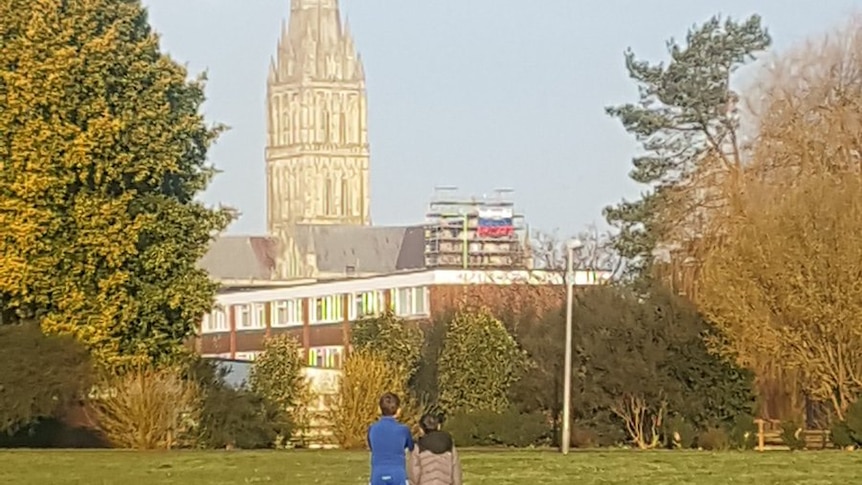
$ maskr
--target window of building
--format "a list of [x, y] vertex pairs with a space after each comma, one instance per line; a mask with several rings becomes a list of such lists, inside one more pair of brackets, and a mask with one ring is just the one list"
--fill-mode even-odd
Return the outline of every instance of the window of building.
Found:
[[430, 313], [428, 307], [429, 293], [427, 287], [417, 287], [413, 289], [414, 300], [413, 298], [413, 309], [415, 315], [427, 315]]
[[260, 352], [239, 352], [234, 355], [234, 360], [243, 361], [254, 361]]
[[384, 294], [380, 291], [370, 291], [368, 292], [358, 293], [353, 295], [353, 304], [351, 309], [351, 313], [349, 317], [352, 320], [360, 320], [366, 318], [377, 316], [382, 312], [384, 304]]
[[236, 327], [238, 330], [255, 328], [255, 325], [252, 309], [252, 305], [247, 304], [234, 305]]
[[302, 311], [301, 300], [282, 300], [274, 302], [273, 307], [273, 318], [272, 327], [285, 327], [302, 325]]
[[266, 317], [266, 303], [254, 303], [253, 306], [253, 315], [252, 328], [265, 328], [267, 324]]
[[204, 315], [202, 323], [202, 333], [209, 333], [224, 332], [229, 330], [228, 322], [225, 311], [220, 309], [215, 309], [211, 313]]
[[333, 323], [342, 321], [344, 317], [343, 299], [341, 295], [330, 295], [332, 296], [320, 297], [313, 299], [313, 308], [312, 323]]
[[343, 347], [339, 346], [332, 346], [330, 347], [316, 347], [310, 348], [308, 353], [307, 366], [312, 367], [330, 369], [338, 369], [342, 367]]
[[228, 351], [228, 353], [208, 354], [202, 354], [201, 357], [205, 359], [231, 359], [231, 355]]
[[396, 316], [420, 316], [428, 314], [428, 294], [427, 287], [413, 287], [409, 288], [398, 288], [395, 292], [394, 304]]

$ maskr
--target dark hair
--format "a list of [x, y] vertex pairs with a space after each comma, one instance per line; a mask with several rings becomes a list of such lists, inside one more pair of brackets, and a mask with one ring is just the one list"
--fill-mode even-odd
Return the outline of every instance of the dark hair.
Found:
[[437, 416], [432, 414], [426, 414], [421, 417], [420, 422], [420, 427], [424, 433], [427, 433], [438, 430], [441, 423], [441, 419]]
[[394, 416], [397, 412], [400, 406], [400, 400], [398, 396], [391, 392], [387, 392], [380, 397], [379, 404], [380, 410], [383, 416]]

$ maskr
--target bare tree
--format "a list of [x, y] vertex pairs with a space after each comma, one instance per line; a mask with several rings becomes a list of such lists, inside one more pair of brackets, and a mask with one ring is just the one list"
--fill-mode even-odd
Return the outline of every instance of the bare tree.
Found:
[[722, 243], [701, 246], [702, 266], [698, 304], [724, 333], [715, 347], [756, 369], [769, 368], [800, 376], [799, 384], [805, 394], [831, 403], [839, 418], [862, 391], [862, 285], [862, 248], [852, 235], [862, 233], [862, 76], [862, 37], [859, 19], [855, 19], [842, 30], [816, 44], [809, 42], [778, 58], [766, 71], [757, 102], [759, 120], [758, 133], [740, 184], [731, 188], [741, 210], [720, 213], [710, 223]]
[[[603, 232], [598, 229], [596, 225], [591, 224], [574, 236], [584, 245], [575, 254], [574, 267], [577, 269], [603, 271], [609, 271], [613, 276], [617, 276], [621, 273], [624, 263], [623, 259], [615, 249], [612, 235], [608, 231]], [[558, 231], [551, 232], [537, 232], [531, 243], [531, 247], [537, 267], [549, 270], [565, 271], [566, 263], [566, 239], [560, 237]]]

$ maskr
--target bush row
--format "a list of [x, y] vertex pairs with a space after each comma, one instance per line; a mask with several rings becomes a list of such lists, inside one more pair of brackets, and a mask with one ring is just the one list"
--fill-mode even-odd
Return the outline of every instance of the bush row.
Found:
[[70, 338], [44, 335], [36, 324], [0, 325], [0, 348], [14, 348], [19, 351], [0, 353], [0, 364], [5, 369], [0, 375], [0, 447], [116, 447], [146, 449], [183, 447], [192, 448], [258, 448], [275, 446], [302, 429], [303, 403], [308, 397], [305, 382], [299, 375], [302, 359], [293, 340], [274, 339], [266, 344], [271, 351], [261, 361], [248, 386], [232, 387], [226, 381], [226, 370], [215, 363], [192, 355], [158, 367], [143, 366], [110, 373], [93, 365], [88, 350]]
[[[596, 288], [580, 294], [575, 308], [574, 411], [574, 442], [589, 445], [612, 445], [629, 444], [642, 448], [667, 447], [745, 447], [741, 422], [747, 423], [748, 440], [755, 403], [750, 373], [709, 352], [706, 341], [712, 329], [691, 306], [658, 288], [639, 294], [620, 288]], [[383, 362], [404, 367], [405, 391], [426, 410], [433, 410], [447, 418], [447, 428], [467, 446], [518, 446], [558, 444], [561, 425], [565, 311], [562, 307], [544, 314], [527, 309], [497, 318], [482, 306], [466, 306], [419, 329], [390, 315], [357, 323], [352, 346], [374, 354]], [[349, 364], [344, 379], [354, 385], [362, 381], [362, 375], [352, 375]], [[374, 393], [370, 393], [368, 406], [373, 406]], [[367, 384], [362, 389], [377, 389]]]
[[[634, 290], [612, 286], [581, 291], [576, 300], [572, 444], [576, 446], [632, 446], [642, 448], [752, 449], [757, 444], [757, 429], [753, 420], [756, 410], [752, 373], [713, 352], [710, 346], [720, 341], [721, 337], [688, 302], [658, 287]], [[374, 355], [382, 362], [404, 367], [402, 388], [412, 402], [413, 412], [433, 411], [446, 417], [446, 427], [463, 446], [535, 446], [560, 444], [565, 307], [543, 313], [527, 308], [496, 318], [481, 307], [466, 307], [417, 328], [390, 315], [357, 323], [353, 345]], [[852, 409], [847, 418], [834, 426], [835, 444], [854, 443], [851, 432]], [[366, 406], [373, 413], [378, 393], [386, 390], [367, 385]], [[783, 435], [789, 447], [800, 447], [793, 441], [799, 427], [789, 422]], [[360, 374], [349, 376], [353, 386], [364, 381]], [[366, 416], [355, 429], [370, 425], [370, 417]]]
[[[364, 448], [366, 428], [378, 417], [377, 397], [392, 390], [403, 398], [403, 420], [414, 427], [423, 412], [439, 413], [460, 446], [501, 446], [518, 447], [554, 445], [560, 442], [564, 309], [541, 316], [525, 313], [497, 318], [484, 308], [464, 306], [458, 312], [417, 327], [390, 314], [356, 323], [353, 344], [342, 373], [340, 391], [326, 417], [335, 443], [345, 448]], [[141, 368], [108, 377], [97, 376], [80, 347], [69, 339], [47, 338], [34, 326], [0, 328], [0, 344], [28, 350], [29, 362], [7, 358], [10, 372], [0, 376], [3, 429], [13, 436], [0, 445], [21, 445], [22, 437], [40, 435], [83, 398], [110, 445], [136, 448], [257, 448], [307, 444], [312, 395], [301, 374], [302, 362], [299, 343], [287, 336], [267, 340], [265, 352], [253, 365], [248, 384], [237, 389], [227, 385], [225, 371], [209, 361], [191, 357], [157, 369]], [[708, 351], [709, 326], [689, 307], [659, 290], [636, 296], [616, 288], [602, 288], [579, 295], [576, 311], [572, 444], [576, 447], [627, 445], [642, 448], [750, 449], [757, 443], [751, 375]], [[862, 404], [855, 404], [832, 426], [833, 442], [841, 447], [862, 445]], [[792, 448], [805, 447], [794, 423], [787, 423], [781, 437]]]

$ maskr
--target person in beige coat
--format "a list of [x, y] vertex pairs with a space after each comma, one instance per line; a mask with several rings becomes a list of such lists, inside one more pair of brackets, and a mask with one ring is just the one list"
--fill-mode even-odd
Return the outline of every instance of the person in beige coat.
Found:
[[422, 437], [417, 440], [416, 445], [410, 455], [408, 473], [410, 485], [462, 485], [462, 473], [459, 457], [450, 434], [440, 430], [440, 418], [426, 413], [420, 420], [420, 427], [423, 433]]

